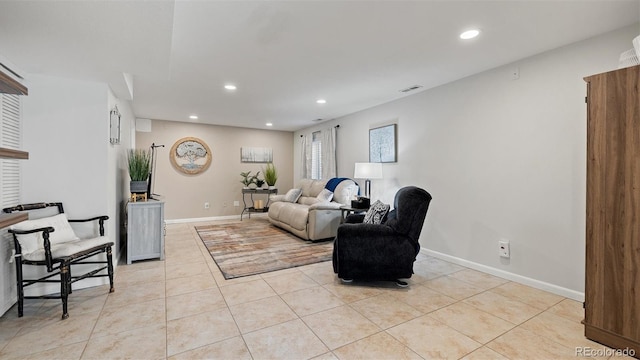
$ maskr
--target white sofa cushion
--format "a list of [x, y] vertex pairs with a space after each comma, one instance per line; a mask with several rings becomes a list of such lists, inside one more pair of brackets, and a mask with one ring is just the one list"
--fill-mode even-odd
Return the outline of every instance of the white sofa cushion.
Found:
[[[58, 258], [68, 256], [98, 246], [112, 242], [106, 237], [102, 236], [96, 238], [79, 240], [79, 239], [62, 243], [52, 244], [51, 248], [52, 258]], [[30, 261], [45, 261], [45, 250], [42, 248], [30, 253], [23, 254], [23, 258]]]
[[309, 208], [308, 206], [294, 203], [290, 204], [285, 204], [279, 209], [277, 221], [278, 220], [286, 223], [290, 226], [298, 230], [305, 230], [308, 222]]
[[307, 205], [309, 206], [319, 202], [322, 202], [316, 197], [310, 197], [302, 196], [298, 199], [298, 203], [303, 205]]
[[[79, 240], [70, 225], [65, 213], [52, 216], [31, 220], [27, 220], [11, 226], [11, 229], [25, 231], [48, 227], [52, 227], [56, 230], [48, 235], [52, 249], [55, 244], [60, 244], [72, 241]], [[18, 241], [22, 250], [22, 254], [29, 254], [44, 249], [44, 240], [41, 232], [22, 235], [17, 235]]]
[[302, 196], [311, 197], [315, 197], [324, 189], [327, 182], [326, 180], [321, 180], [303, 179], [299, 181], [299, 186], [302, 190]]

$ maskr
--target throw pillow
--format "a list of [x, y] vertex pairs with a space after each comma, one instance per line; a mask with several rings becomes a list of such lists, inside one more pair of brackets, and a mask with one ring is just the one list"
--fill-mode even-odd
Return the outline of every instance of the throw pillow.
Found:
[[[49, 238], [51, 244], [63, 243], [69, 241], [78, 240], [78, 238], [71, 227], [67, 219], [66, 214], [62, 213], [54, 216], [31, 220], [27, 220], [14, 225], [10, 228], [16, 230], [31, 230], [48, 227], [53, 227], [56, 231], [50, 233]], [[28, 254], [40, 249], [43, 249], [44, 243], [42, 232], [41, 232], [22, 235], [17, 235], [18, 240], [23, 254]]]
[[285, 195], [284, 201], [293, 203], [297, 202], [301, 195], [302, 194], [302, 190], [300, 189], [290, 189]]
[[333, 192], [327, 189], [323, 189], [317, 196], [317, 199], [321, 201], [322, 202], [330, 202], [332, 199], [334, 194], [333, 193]]
[[377, 200], [369, 209], [365, 215], [363, 223], [372, 224], [382, 224], [390, 208], [390, 205], [382, 203], [380, 200]]

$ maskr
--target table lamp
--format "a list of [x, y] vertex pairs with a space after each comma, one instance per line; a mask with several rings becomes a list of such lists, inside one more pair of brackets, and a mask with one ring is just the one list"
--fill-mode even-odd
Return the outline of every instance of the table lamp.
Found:
[[382, 163], [355, 163], [354, 178], [359, 179], [365, 179], [365, 197], [370, 198], [371, 183], [370, 179], [382, 179]]

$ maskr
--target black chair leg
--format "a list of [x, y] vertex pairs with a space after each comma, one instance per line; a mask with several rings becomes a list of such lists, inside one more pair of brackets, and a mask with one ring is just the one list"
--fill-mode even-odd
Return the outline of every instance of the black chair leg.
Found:
[[112, 256], [112, 249], [110, 245], [107, 249], [107, 261], [108, 267], [107, 267], [110, 285], [110, 293], [114, 292], [114, 274]]
[[21, 259], [17, 258], [15, 259], [16, 265], [17, 291], [18, 303], [18, 316], [23, 318], [24, 310], [24, 295], [23, 282], [22, 265], [20, 260]]
[[68, 286], [67, 295], [73, 294], [72, 293], [72, 280], [71, 267], [69, 264], [68, 271]]
[[68, 299], [68, 290], [70, 286], [71, 278], [70, 279], [69, 265], [65, 262], [60, 265], [61, 289], [61, 296], [63, 308], [62, 320], [66, 319], [69, 317], [67, 305]]

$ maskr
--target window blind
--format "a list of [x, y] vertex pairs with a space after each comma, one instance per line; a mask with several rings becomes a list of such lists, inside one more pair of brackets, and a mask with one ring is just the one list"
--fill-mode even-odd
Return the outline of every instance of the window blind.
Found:
[[[21, 149], [21, 99], [18, 95], [0, 94], [0, 147], [17, 150]], [[13, 239], [6, 229], [0, 229], [0, 315], [5, 312], [16, 302], [17, 294], [15, 282], [15, 265], [10, 262], [13, 250]], [[0, 159], [0, 209], [20, 204], [20, 170], [19, 159]]]
[[[19, 95], [2, 94], [2, 109], [0, 117], [0, 147], [18, 150], [21, 148], [21, 128], [20, 124], [21, 112], [21, 101]], [[0, 205], [2, 208], [19, 204], [20, 186], [20, 168], [18, 160], [12, 159], [1, 159], [0, 190]]]

